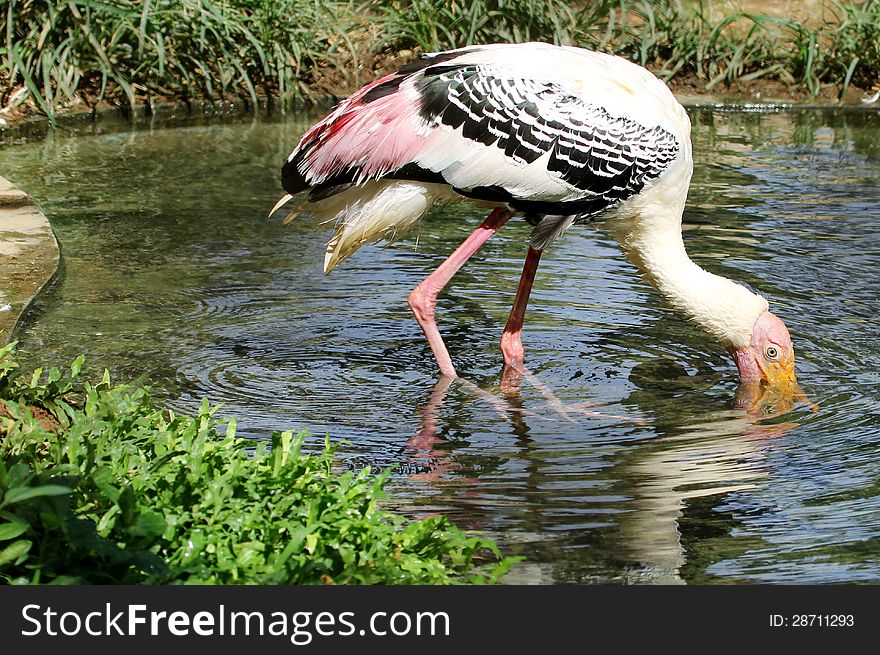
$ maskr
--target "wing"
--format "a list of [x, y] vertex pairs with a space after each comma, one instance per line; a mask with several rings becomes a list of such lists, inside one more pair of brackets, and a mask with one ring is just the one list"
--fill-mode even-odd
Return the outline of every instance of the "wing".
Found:
[[306, 133], [284, 167], [282, 176], [285, 189], [292, 194], [311, 187], [309, 200], [315, 203], [356, 185], [383, 178], [447, 184], [464, 197], [503, 203], [532, 216], [592, 216], [631, 197], [660, 175], [676, 157], [681, 147], [673, 134], [658, 124], [646, 125], [627, 116], [609, 113], [598, 98], [591, 103], [572, 90], [590, 81], [568, 82], [547, 76], [518, 74], [516, 66], [499, 63], [475, 63], [467, 59], [488, 54], [491, 47], [480, 47], [432, 55], [366, 86], [341, 103], [330, 115]]
[[[337, 105], [329, 115], [306, 132], [282, 169], [282, 184], [287, 193], [293, 195], [310, 188], [309, 201], [316, 202], [341, 192], [348, 188], [397, 173], [401, 177], [423, 146], [428, 133], [424, 122], [419, 116], [419, 95], [411, 83], [423, 70], [431, 65], [459, 56], [459, 52], [454, 51], [425, 57], [363, 87]], [[437, 183], [444, 181], [435, 175]]]
[[647, 182], [659, 176], [676, 157], [680, 146], [673, 135], [658, 125], [649, 127], [627, 117], [613, 116], [598, 104], [588, 104], [555, 82], [521, 77], [479, 65], [459, 65], [438, 64], [424, 69], [420, 90], [422, 119], [435, 130], [415, 160], [418, 165], [439, 175], [462, 195], [480, 199], [504, 201], [514, 208], [533, 214], [594, 215], [638, 193]]

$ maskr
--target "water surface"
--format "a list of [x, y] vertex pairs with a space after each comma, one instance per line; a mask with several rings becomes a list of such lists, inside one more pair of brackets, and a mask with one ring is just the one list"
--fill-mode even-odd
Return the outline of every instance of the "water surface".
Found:
[[880, 582], [880, 352], [876, 306], [880, 293], [880, 114], [872, 111], [737, 112], [693, 109], [696, 168], [684, 226], [689, 253], [702, 266], [745, 283], [764, 294], [791, 330], [798, 353], [798, 377], [821, 411], [800, 407], [763, 421], [734, 408], [735, 369], [722, 349], [698, 329], [676, 316], [621, 256], [613, 240], [588, 226], [572, 229], [543, 256], [523, 336], [533, 378], [506, 400], [522, 411], [499, 411], [500, 335], [515, 291], [528, 235], [527, 224], [513, 220], [463, 269], [440, 299], [437, 318], [458, 370], [474, 386], [438, 383], [432, 355], [406, 305], [406, 294], [450, 253], [484, 217], [468, 205], [448, 205], [395, 245], [365, 247], [327, 278], [320, 271], [329, 229], [303, 220], [283, 226], [264, 217], [280, 193], [278, 169], [315, 114], [261, 121], [197, 123], [77, 136], [62, 133], [0, 150], [0, 171], [37, 199], [57, 231], [65, 255], [63, 277], [41, 300], [18, 334], [30, 365], [63, 364], [83, 352], [94, 369], [109, 367], [118, 380], [146, 378], [157, 396], [176, 410], [193, 412], [203, 396], [238, 418], [239, 434], [265, 439], [274, 429], [303, 428], [349, 442], [340, 451], [347, 466], [399, 466], [392, 485], [401, 510], [418, 517], [442, 511], [464, 527], [488, 532], [508, 551], [528, 556], [509, 578], [511, 582]]

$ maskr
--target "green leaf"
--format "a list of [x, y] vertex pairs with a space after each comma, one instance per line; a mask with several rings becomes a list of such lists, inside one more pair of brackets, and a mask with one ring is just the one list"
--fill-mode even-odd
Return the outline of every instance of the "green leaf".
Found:
[[[492, 580], [501, 556], [493, 542], [463, 533], [441, 517], [415, 522], [381, 508], [390, 471], [374, 474], [368, 469], [341, 472], [329, 437], [308, 443], [309, 433], [276, 433], [271, 444], [235, 437], [234, 422], [216, 417], [217, 407], [203, 402], [197, 417], [180, 416], [153, 405], [145, 388], [111, 384], [108, 375], [99, 385], [79, 378], [79, 362], [62, 375], [56, 366], [31, 390], [29, 378], [0, 381], [0, 395], [29, 399], [38, 396], [43, 407], [64, 407], [65, 422], [51, 438], [44, 431], [20, 429], [21, 417], [5, 418], [0, 467], [0, 489], [6, 492], [0, 512], [0, 545], [6, 545], [0, 580], [18, 583], [140, 584], [193, 583], [315, 584], [330, 579], [340, 583], [430, 584]], [[0, 374], [18, 367], [7, 359], [0, 366]]]
[[11, 489], [7, 491], [0, 506], [6, 506], [36, 497], [53, 496], [68, 494], [72, 490], [68, 487], [59, 485], [44, 485], [37, 487], [20, 487]]
[[0, 551], [0, 566], [16, 562], [27, 554], [32, 546], [32, 542], [28, 540], [19, 540], [9, 545], [2, 551]]
[[158, 537], [165, 531], [166, 523], [164, 516], [154, 512], [148, 512], [138, 515], [128, 529], [128, 533], [135, 536], [154, 537]]
[[23, 521], [18, 521], [14, 522], [9, 522], [0, 524], [0, 541], [4, 541], [12, 539], [19, 536], [28, 530], [28, 524]]

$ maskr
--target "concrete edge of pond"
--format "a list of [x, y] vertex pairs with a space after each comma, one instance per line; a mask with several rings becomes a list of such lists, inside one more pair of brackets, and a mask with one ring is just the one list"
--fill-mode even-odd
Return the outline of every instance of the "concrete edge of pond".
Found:
[[55, 279], [60, 264], [60, 251], [58, 242], [48, 220], [28, 195], [4, 178], [0, 176], [0, 344], [11, 341], [18, 321], [27, 311], [38, 294]]

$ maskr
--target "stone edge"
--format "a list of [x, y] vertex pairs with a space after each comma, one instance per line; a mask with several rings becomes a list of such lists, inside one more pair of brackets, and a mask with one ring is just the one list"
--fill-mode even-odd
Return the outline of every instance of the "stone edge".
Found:
[[0, 345], [13, 340], [18, 322], [27, 312], [35, 299], [56, 277], [61, 262], [59, 244], [48, 220], [30, 197], [5, 178], [0, 175]]

